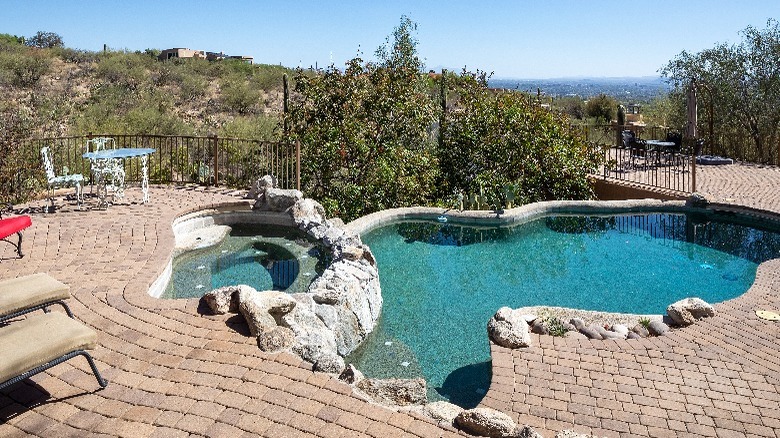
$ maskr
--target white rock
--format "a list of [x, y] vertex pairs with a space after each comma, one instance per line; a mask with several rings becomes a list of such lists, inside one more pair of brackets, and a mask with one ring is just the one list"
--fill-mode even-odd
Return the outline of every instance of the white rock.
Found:
[[288, 294], [276, 291], [266, 291], [260, 292], [245, 289], [238, 292], [239, 307], [239, 311], [244, 317], [253, 336], [257, 336], [263, 329], [269, 329], [277, 326], [280, 321], [282, 316], [288, 313], [294, 309], [296, 305], [296, 301]]
[[667, 308], [667, 313], [672, 320], [677, 324], [683, 326], [689, 325], [700, 319], [707, 317], [711, 317], [715, 315], [714, 308], [709, 304], [699, 298], [687, 298], [671, 304]]
[[491, 339], [497, 344], [509, 348], [520, 348], [530, 346], [531, 339], [528, 324], [522, 316], [522, 314], [507, 307], [501, 307], [488, 323], [488, 332]]
[[503, 437], [511, 435], [516, 427], [515, 422], [507, 414], [488, 408], [477, 408], [463, 411], [456, 416], [455, 423], [463, 430], [474, 435], [489, 437]]

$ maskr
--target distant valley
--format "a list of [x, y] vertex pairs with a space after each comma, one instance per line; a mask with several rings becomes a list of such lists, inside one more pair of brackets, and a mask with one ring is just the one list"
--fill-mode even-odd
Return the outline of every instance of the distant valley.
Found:
[[575, 95], [584, 99], [601, 94], [612, 96], [621, 102], [645, 102], [657, 96], [668, 92], [671, 88], [662, 77], [627, 77], [613, 78], [605, 77], [595, 78], [591, 77], [579, 78], [537, 79], [491, 79], [488, 85], [492, 88], [512, 89], [534, 93], [538, 90], [545, 95], [553, 97], [559, 97]]

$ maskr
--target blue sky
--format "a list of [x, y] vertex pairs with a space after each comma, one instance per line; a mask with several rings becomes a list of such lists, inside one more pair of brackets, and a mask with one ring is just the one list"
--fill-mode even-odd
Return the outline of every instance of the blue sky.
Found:
[[526, 1], [339, 1], [223, 1], [1, 0], [0, 33], [30, 36], [41, 30], [59, 33], [68, 47], [100, 51], [104, 43], [113, 49], [141, 50], [180, 47], [254, 56], [256, 62], [296, 67], [323, 66], [333, 62], [339, 67], [360, 51], [369, 59], [405, 14], [418, 24], [418, 51], [428, 67], [493, 71], [496, 78], [549, 78], [583, 76], [656, 76], [659, 68], [683, 50], [698, 52], [719, 42], [739, 42], [739, 31], [750, 25], [763, 29], [769, 18], [780, 19], [780, 0], [699, 0], [603, 1], [552, 0]]

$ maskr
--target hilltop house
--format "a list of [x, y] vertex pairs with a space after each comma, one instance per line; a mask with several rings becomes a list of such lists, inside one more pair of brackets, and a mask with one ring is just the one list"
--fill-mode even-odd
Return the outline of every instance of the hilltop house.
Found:
[[226, 59], [238, 59], [251, 64], [253, 63], [253, 57], [240, 55], [226, 55], [222, 52], [208, 52], [201, 50], [193, 50], [186, 48], [172, 48], [161, 51], [158, 59], [162, 61], [174, 58], [193, 58], [206, 59], [210, 61], [216, 61]]
[[197, 58], [206, 59], [207, 56], [205, 51], [199, 50], [193, 50], [186, 48], [172, 48], [161, 51], [161, 52], [158, 56], [158, 60], [165, 60], [173, 58]]

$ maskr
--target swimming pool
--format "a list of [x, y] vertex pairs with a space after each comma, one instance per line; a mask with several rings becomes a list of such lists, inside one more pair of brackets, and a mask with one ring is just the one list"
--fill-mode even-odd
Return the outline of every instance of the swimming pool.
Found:
[[477, 227], [427, 221], [402, 221], [380, 227], [361, 235], [377, 257], [385, 304], [377, 329], [357, 351], [347, 358], [369, 377], [424, 377], [428, 383], [430, 400], [445, 399], [465, 407], [474, 407], [490, 386], [490, 352], [485, 326], [491, 315], [501, 306], [517, 307], [543, 305], [628, 313], [664, 313], [667, 305], [687, 296], [697, 296], [713, 304], [745, 293], [753, 282], [759, 262], [780, 256], [780, 230], [774, 226], [750, 224], [746, 218], [708, 214], [681, 214], [657, 213], [602, 216], [547, 216], [513, 227]]
[[249, 285], [259, 291], [268, 290], [277, 290], [292, 293], [305, 292], [313, 280], [320, 274], [327, 264], [327, 252], [304, 233], [292, 227], [266, 224], [233, 224], [225, 238], [215, 246], [185, 252], [175, 257], [172, 263], [171, 277], [160, 298], [198, 298], [210, 290], [224, 286], [243, 284]]

